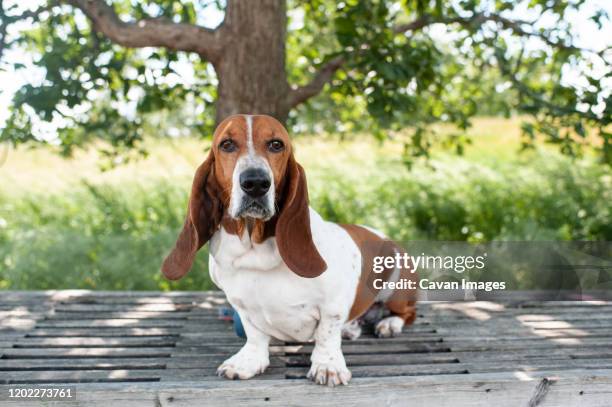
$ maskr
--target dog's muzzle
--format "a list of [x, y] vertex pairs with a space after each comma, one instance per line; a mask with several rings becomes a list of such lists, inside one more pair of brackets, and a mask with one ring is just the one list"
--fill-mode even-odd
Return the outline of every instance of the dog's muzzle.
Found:
[[268, 219], [272, 216], [272, 208], [269, 207], [267, 195], [271, 186], [271, 180], [269, 175], [264, 169], [258, 168], [248, 168], [241, 173], [239, 177], [240, 188], [243, 193], [242, 199], [240, 204], [240, 208], [237, 215], [241, 217], [248, 217]]

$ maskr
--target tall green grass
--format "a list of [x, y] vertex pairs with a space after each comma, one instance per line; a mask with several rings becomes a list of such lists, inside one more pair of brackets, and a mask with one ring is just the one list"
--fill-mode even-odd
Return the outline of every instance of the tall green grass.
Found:
[[361, 181], [331, 173], [314, 188], [314, 206], [326, 217], [335, 221], [367, 224], [380, 229], [395, 239], [404, 241], [426, 239], [459, 241], [524, 240], [612, 240], [612, 176], [607, 168], [583, 162], [572, 162], [565, 158], [544, 154], [526, 161], [512, 161], [490, 165], [468, 162], [460, 158], [445, 157], [431, 163], [434, 168], [423, 168], [410, 171], [398, 168], [372, 175], [369, 179]]
[[6, 218], [0, 231], [0, 284], [2, 288], [31, 289], [77, 288], [119, 290], [188, 289], [211, 289], [212, 285], [206, 272], [206, 253], [201, 253], [193, 272], [178, 283], [171, 283], [163, 279], [159, 271], [162, 258], [172, 246], [178, 230], [184, 219], [187, 196], [185, 190], [174, 183], [162, 179], [142, 185], [131, 181], [121, 185], [94, 185], [83, 183], [69, 193], [23, 195], [18, 198], [0, 194], [0, 209]]
[[[437, 154], [428, 164], [406, 169], [398, 156], [368, 140], [340, 144], [336, 141], [320, 141], [310, 149], [303, 144], [297, 156], [307, 169], [311, 203], [324, 217], [332, 221], [370, 225], [401, 241], [430, 239], [479, 241], [498, 240], [612, 240], [612, 176], [609, 168], [599, 166], [587, 160], [575, 161], [544, 151], [527, 156], [496, 161], [489, 156], [480, 160]], [[162, 171], [158, 165], [157, 170], [138, 177], [116, 177], [112, 179], [73, 175], [64, 187], [29, 187], [18, 180], [9, 186], [0, 184], [0, 289], [50, 289], [73, 288], [121, 290], [189, 289], [196, 290], [213, 288], [207, 272], [206, 248], [199, 255], [193, 270], [180, 282], [164, 281], [159, 271], [162, 259], [171, 248], [184, 219], [190, 180], [188, 175]], [[36, 177], [43, 184], [59, 174], [51, 169], [44, 175], [44, 160]], [[334, 150], [334, 159], [319, 158]]]

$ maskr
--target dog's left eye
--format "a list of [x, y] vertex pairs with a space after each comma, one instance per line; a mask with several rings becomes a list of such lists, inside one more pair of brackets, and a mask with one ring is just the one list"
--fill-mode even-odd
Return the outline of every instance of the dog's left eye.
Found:
[[276, 153], [280, 152], [284, 150], [284, 143], [280, 140], [272, 140], [268, 142], [267, 146], [269, 151], [275, 153]]
[[219, 145], [220, 150], [224, 152], [229, 153], [233, 152], [237, 150], [237, 146], [235, 142], [233, 140], [229, 139], [224, 139]]

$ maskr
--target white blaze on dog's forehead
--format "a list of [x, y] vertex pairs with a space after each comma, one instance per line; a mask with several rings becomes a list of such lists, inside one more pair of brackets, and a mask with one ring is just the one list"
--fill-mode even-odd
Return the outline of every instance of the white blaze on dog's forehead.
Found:
[[255, 154], [254, 150], [253, 137], [253, 119], [252, 115], [245, 115], [245, 119], [247, 126], [247, 147], [248, 153], [251, 157]]

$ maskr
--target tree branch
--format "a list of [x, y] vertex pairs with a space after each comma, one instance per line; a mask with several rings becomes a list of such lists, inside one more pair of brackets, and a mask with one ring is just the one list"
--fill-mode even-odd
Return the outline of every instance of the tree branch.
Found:
[[[491, 21], [497, 23], [505, 29], [511, 30], [515, 34], [524, 37], [537, 37], [553, 48], [575, 51], [593, 52], [603, 58], [603, 51], [597, 51], [580, 48], [575, 46], [551, 39], [544, 33], [533, 31], [529, 31], [523, 27], [526, 25], [532, 26], [534, 22], [522, 20], [509, 19], [498, 14], [492, 13], [475, 13], [469, 17], [437, 17], [429, 14], [425, 14], [414, 20], [408, 23], [398, 25], [392, 28], [394, 34], [405, 34], [409, 32], [415, 32], [433, 24], [459, 24], [466, 28], [477, 29], [487, 22]], [[346, 61], [345, 57], [340, 56], [331, 60], [326, 64], [323, 65], [310, 82], [306, 85], [298, 87], [292, 90], [289, 96], [289, 102], [291, 109], [316, 95], [322, 90], [324, 86], [332, 80], [334, 74]]]
[[431, 15], [426, 14], [408, 23], [404, 24], [400, 24], [393, 27], [393, 32], [396, 34], [400, 34], [412, 31], [416, 31], [421, 29], [427, 26], [435, 23]]
[[506, 29], [510, 30], [515, 34], [525, 37], [535, 37], [540, 39], [550, 46], [555, 48], [569, 50], [594, 52], [596, 51], [577, 47], [553, 40], [543, 33], [535, 31], [528, 31], [522, 26], [527, 25], [533, 25], [534, 21], [517, 20], [509, 19], [498, 14], [492, 13], [487, 14], [483, 13], [476, 13], [469, 17], [436, 17], [426, 14], [409, 23], [398, 25], [393, 28], [394, 33], [401, 34], [408, 32], [413, 32], [433, 24], [443, 24], [447, 25], [454, 24], [459, 24], [465, 27], [478, 28], [488, 21], [496, 22]]
[[499, 22], [505, 28], [515, 30], [522, 35], [534, 35], [536, 34], [524, 31], [520, 26], [525, 24], [532, 25], [534, 22], [522, 20], [511, 20], [494, 13], [475, 13], [469, 17], [462, 17], [458, 16], [452, 17], [436, 17], [429, 14], [425, 14], [410, 23], [399, 25], [393, 28], [393, 31], [398, 34], [417, 30], [433, 24], [443, 24], [448, 25], [457, 23], [467, 27], [477, 28], [489, 21]]
[[292, 108], [302, 103], [321, 92], [321, 91], [326, 84], [331, 81], [336, 71], [344, 64], [345, 60], [341, 55], [329, 61], [320, 68], [313, 78], [308, 84], [294, 88], [290, 91], [289, 98], [289, 106]]
[[112, 41], [120, 45], [131, 48], [150, 47], [163, 47], [177, 51], [195, 52], [207, 60], [214, 62], [220, 59], [222, 46], [220, 34], [217, 30], [211, 30], [201, 26], [183, 23], [175, 23], [167, 19], [161, 18], [147, 19], [134, 22], [125, 22], [120, 19], [113, 8], [103, 0], [62, 0], [81, 10], [91, 21], [95, 30], [99, 31]]
[[[326, 83], [331, 81], [335, 73], [345, 62], [345, 58], [340, 56], [331, 60], [327, 63], [323, 65], [308, 84], [293, 89], [289, 96], [289, 105], [292, 108], [304, 102], [310, 98], [317, 95], [322, 90]], [[465, 22], [469, 19], [453, 18], [435, 18], [430, 15], [426, 14], [408, 23], [396, 26], [392, 29], [395, 34], [402, 34], [411, 31], [416, 31], [433, 24], [438, 23], [442, 23], [449, 24], [459, 22]], [[476, 15], [470, 19], [476, 21]]]
[[601, 118], [589, 111], [581, 111], [571, 106], [560, 106], [546, 99], [540, 94], [536, 92], [520, 80], [516, 74], [519, 68], [518, 63], [512, 71], [508, 68], [511, 64], [503, 55], [503, 53], [499, 50], [495, 50], [495, 57], [499, 68], [503, 76], [507, 77], [517, 90], [521, 93], [557, 115], [563, 115], [574, 114], [586, 119], [600, 122]]

